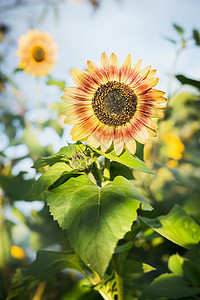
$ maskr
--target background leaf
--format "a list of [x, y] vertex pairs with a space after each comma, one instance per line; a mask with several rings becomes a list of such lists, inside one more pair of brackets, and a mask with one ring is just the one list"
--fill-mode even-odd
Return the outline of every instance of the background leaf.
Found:
[[158, 277], [148, 286], [144, 289], [139, 299], [155, 299], [159, 297], [166, 297], [169, 299], [177, 299], [191, 296], [196, 295], [200, 292], [200, 288], [196, 287], [189, 287], [186, 282], [182, 277], [172, 274], [163, 274]]
[[187, 249], [189, 249], [200, 242], [200, 226], [189, 216], [185, 212], [179, 205], [175, 205], [171, 211], [167, 215], [159, 217], [155, 219], [150, 219], [143, 217], [139, 217], [141, 220], [153, 229], [166, 238], [179, 245]]
[[186, 84], [191, 85], [199, 89], [200, 89], [200, 81], [195, 80], [187, 77], [183, 75], [180, 74], [175, 76], [182, 84]]
[[182, 36], [184, 33], [184, 29], [180, 26], [174, 23], [173, 26], [176, 31]]
[[53, 251], [39, 250], [37, 254], [36, 260], [29, 265], [26, 269], [18, 269], [13, 278], [11, 287], [8, 295], [7, 300], [20, 299], [24, 293], [28, 290], [30, 296], [30, 290], [35, 286], [41, 281], [42, 282], [48, 280], [60, 270], [67, 268], [83, 272], [80, 266], [80, 260], [78, 256], [74, 252], [70, 251], [57, 252]]

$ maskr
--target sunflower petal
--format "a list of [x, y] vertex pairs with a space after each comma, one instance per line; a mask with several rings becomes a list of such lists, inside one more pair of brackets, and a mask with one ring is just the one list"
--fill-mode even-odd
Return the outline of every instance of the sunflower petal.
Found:
[[126, 58], [121, 67], [126, 68], [131, 68], [131, 55], [129, 54]]
[[140, 59], [132, 69], [134, 72], [134, 73], [138, 73], [141, 66], [142, 60]]
[[86, 122], [74, 125], [70, 133], [72, 135], [72, 139], [75, 140], [82, 140], [89, 136], [91, 134], [95, 131], [99, 124], [98, 120], [94, 117], [89, 118]]
[[137, 76], [139, 72], [140, 66], [141, 68], [141, 62], [143, 61], [139, 60], [136, 64], [131, 70], [131, 74], [130, 75], [125, 82], [127, 85], [131, 84], [135, 79]]
[[146, 79], [141, 82], [138, 83], [134, 89], [135, 91], [138, 95], [143, 94], [149, 90], [158, 83], [159, 79], [157, 78], [153, 78], [149, 79]]
[[93, 92], [89, 92], [89, 90], [87, 93], [80, 89], [81, 88], [75, 87], [68, 87], [64, 89], [64, 93], [66, 93], [60, 98], [65, 102], [67, 102], [67, 98], [71, 99], [75, 99], [83, 101], [91, 100], [93, 96]]
[[98, 148], [100, 145], [100, 140], [96, 138], [96, 135], [95, 134], [91, 134], [88, 139], [88, 144], [95, 148]]
[[109, 60], [107, 55], [104, 51], [101, 56], [101, 64], [102, 68], [107, 68], [109, 64]]
[[103, 134], [101, 140], [101, 148], [103, 152], [106, 152], [110, 147], [112, 143], [114, 135], [114, 131], [113, 127], [109, 126], [104, 126], [104, 129], [102, 130]]
[[127, 148], [131, 153], [132, 154], [134, 155], [136, 151], [136, 144], [135, 140], [129, 132], [127, 126], [125, 125], [123, 125], [122, 130], [123, 138]]
[[155, 130], [159, 129], [158, 128], [157, 124], [152, 120], [143, 114], [141, 113], [136, 112], [135, 117], [136, 117], [146, 126]]
[[151, 129], [147, 127], [146, 129], [148, 133], [149, 136], [152, 137], [156, 137], [157, 135], [157, 133], [153, 130], [151, 130]]
[[124, 145], [124, 143], [122, 131], [122, 126], [119, 126], [115, 128], [114, 137], [114, 149], [117, 156], [119, 156], [121, 153], [123, 149]]
[[73, 80], [78, 86], [79, 87], [86, 91], [94, 91], [99, 87], [93, 79], [88, 72], [84, 71], [75, 68], [70, 71], [71, 75], [71, 76]]
[[152, 69], [154, 70], [150, 70], [149, 74], [145, 77], [149, 79], [150, 79], [155, 77], [156, 71], [156, 69]]
[[109, 61], [109, 68], [107, 72], [107, 74], [109, 77], [110, 81], [119, 81], [119, 66], [117, 58], [115, 54], [113, 52], [110, 56]]
[[132, 136], [140, 143], [144, 144], [148, 141], [149, 137], [148, 133], [146, 129], [146, 126], [142, 124], [142, 123], [139, 119], [135, 118], [134, 121], [132, 121], [130, 122], [131, 126], [129, 127], [129, 131]]
[[121, 67], [120, 66], [119, 73], [119, 77], [120, 77], [119, 81], [123, 83], [125, 83], [128, 79], [132, 73], [131, 66], [131, 55], [128, 55]]
[[82, 114], [78, 114], [74, 111], [70, 111], [68, 109], [65, 113], [65, 111], [62, 112], [62, 115], [65, 115], [66, 113], [66, 118], [64, 119], [64, 123], [69, 124], [77, 124], [85, 122], [92, 116], [93, 116], [93, 112], [90, 110], [84, 111], [83, 116]]
[[151, 66], [147, 66], [149, 67], [146, 67], [139, 71], [139, 72], [135, 80], [133, 81], [136, 82], [141, 81], [145, 78], [146, 78], [149, 73]]
[[106, 83], [108, 80], [108, 79], [104, 70], [96, 65], [96, 64], [91, 61], [89, 61], [87, 62], [88, 68], [88, 70], [92, 77], [98, 85]]

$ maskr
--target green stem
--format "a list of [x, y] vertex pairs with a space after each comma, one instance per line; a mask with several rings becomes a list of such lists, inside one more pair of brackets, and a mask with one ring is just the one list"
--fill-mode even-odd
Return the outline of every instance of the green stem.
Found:
[[117, 255], [115, 253], [112, 258], [112, 260], [114, 271], [116, 281], [117, 289], [118, 300], [122, 300], [126, 299], [124, 297], [124, 288], [123, 284], [122, 271], [119, 265], [119, 263], [117, 259]]
[[107, 158], [105, 158], [105, 162], [104, 173], [104, 181], [109, 181], [110, 179], [110, 160]]

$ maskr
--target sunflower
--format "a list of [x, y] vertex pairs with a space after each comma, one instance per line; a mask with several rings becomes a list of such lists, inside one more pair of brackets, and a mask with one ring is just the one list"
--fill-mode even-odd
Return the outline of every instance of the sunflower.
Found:
[[52, 69], [55, 64], [56, 60], [55, 61], [57, 50], [57, 46], [50, 34], [44, 32], [40, 32], [37, 30], [31, 30], [25, 35], [20, 37], [18, 44], [18, 50], [16, 54], [20, 57], [19, 68], [24, 70], [26, 72], [38, 77], [49, 74], [50, 70]]
[[156, 70], [150, 70], [151, 66], [140, 70], [141, 60], [140, 59], [132, 69], [131, 66], [131, 57], [129, 54], [120, 68], [118, 62], [116, 55], [112, 53], [109, 59], [105, 52], [101, 57], [101, 68], [89, 60], [87, 72], [76, 69], [71, 69], [71, 76], [78, 87], [69, 87], [64, 90], [64, 95], [60, 98], [67, 104], [66, 109], [61, 113], [66, 116], [64, 122], [67, 124], [75, 124], [71, 131], [72, 139], [83, 141], [87, 140], [90, 145], [96, 148], [100, 146], [103, 152], [107, 151], [113, 143], [116, 155], [120, 155], [124, 147], [134, 154], [136, 150], [136, 141], [145, 145], [150, 136], [156, 136], [155, 130], [159, 128], [151, 118], [160, 118], [164, 116], [163, 111], [164, 107], [163, 103], [167, 100], [162, 96], [166, 93], [152, 88], [158, 83], [158, 78], [154, 78]]

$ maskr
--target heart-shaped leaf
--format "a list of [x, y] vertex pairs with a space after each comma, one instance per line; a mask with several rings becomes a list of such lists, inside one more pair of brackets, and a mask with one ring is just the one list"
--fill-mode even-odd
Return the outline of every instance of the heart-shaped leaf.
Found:
[[[105, 273], [116, 245], [119, 239], [123, 238], [126, 232], [130, 231], [133, 222], [137, 217], [137, 210], [140, 206], [140, 202], [143, 202], [143, 198], [138, 193], [130, 192], [130, 188], [128, 180], [124, 179], [122, 184], [122, 178], [116, 177], [113, 183], [100, 188], [91, 182], [87, 176], [83, 175], [76, 178], [70, 178], [68, 181], [56, 188], [46, 192], [47, 200], [52, 215], [62, 228], [67, 230], [69, 239], [72, 246], [87, 266], [93, 269], [101, 276]], [[122, 188], [123, 183], [128, 185], [127, 191], [124, 192], [125, 187]]]

